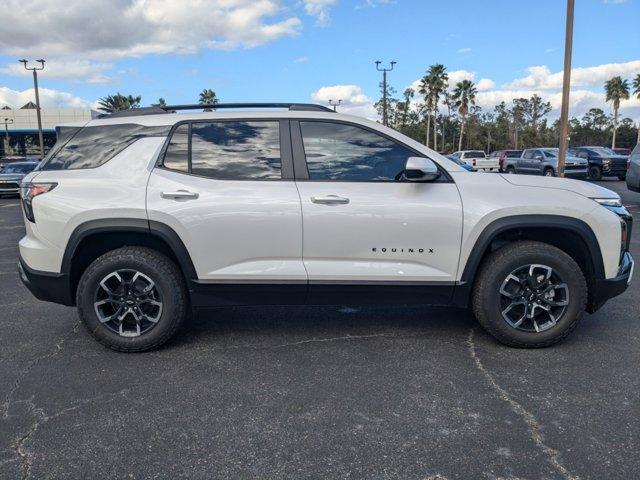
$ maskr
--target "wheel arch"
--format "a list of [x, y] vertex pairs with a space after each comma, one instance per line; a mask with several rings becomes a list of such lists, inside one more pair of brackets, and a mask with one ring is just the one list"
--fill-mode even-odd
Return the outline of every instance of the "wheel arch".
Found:
[[591, 292], [596, 279], [605, 278], [604, 263], [599, 243], [591, 227], [580, 219], [565, 216], [544, 214], [545, 215], [521, 215], [505, 217], [495, 220], [486, 226], [475, 242], [466, 261], [459, 283], [461, 288], [457, 288], [455, 303], [467, 306], [471, 289], [484, 259], [493, 251], [509, 243], [520, 240], [535, 240], [558, 247], [574, 259], [585, 275], [591, 298]]
[[109, 251], [125, 246], [142, 246], [152, 248], [161, 252], [174, 261], [180, 269], [185, 279], [186, 284], [190, 285], [190, 281], [198, 277], [190, 256], [184, 244], [176, 232], [170, 227], [162, 223], [144, 219], [114, 218], [88, 221], [75, 228], [68, 241], [62, 261], [61, 270], [62, 274], [68, 275], [71, 292], [71, 298], [75, 298], [75, 294], [80, 277], [86, 268], [99, 256]]

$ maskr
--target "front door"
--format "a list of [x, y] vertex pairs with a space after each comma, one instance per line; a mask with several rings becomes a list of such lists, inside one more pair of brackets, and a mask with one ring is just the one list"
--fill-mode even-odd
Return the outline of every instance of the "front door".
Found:
[[462, 229], [462, 205], [457, 186], [444, 175], [439, 181], [429, 183], [409, 182], [402, 175], [407, 158], [421, 154], [376, 131], [351, 124], [339, 122], [308, 120], [291, 123], [297, 184], [302, 204], [303, 224], [303, 261], [309, 277], [311, 300], [339, 292], [351, 292], [346, 301], [379, 303], [391, 300], [390, 296], [398, 294], [411, 303], [446, 303], [452, 291], [458, 264]]
[[[302, 261], [302, 218], [298, 193], [294, 182], [288, 122], [276, 120], [186, 122], [176, 128], [164, 155], [162, 166], [153, 170], [147, 188], [148, 219], [170, 226], [183, 242], [192, 260], [201, 286], [209, 286], [216, 299], [211, 303], [277, 303], [286, 301], [276, 295], [278, 288], [284, 296], [304, 301], [307, 278]], [[292, 286], [300, 286], [301, 296], [292, 295]], [[223, 298], [227, 293], [234, 298]]]

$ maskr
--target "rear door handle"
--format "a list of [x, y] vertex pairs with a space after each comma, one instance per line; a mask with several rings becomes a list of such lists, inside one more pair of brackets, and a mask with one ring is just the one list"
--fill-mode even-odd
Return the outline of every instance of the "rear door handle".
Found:
[[349, 204], [349, 198], [342, 197], [335, 195], [328, 195], [321, 197], [311, 197], [311, 202], [318, 204], [325, 204], [329, 205], [334, 204]]
[[162, 192], [160, 197], [167, 199], [197, 199], [200, 195], [197, 193], [184, 190], [176, 190], [178, 191]]

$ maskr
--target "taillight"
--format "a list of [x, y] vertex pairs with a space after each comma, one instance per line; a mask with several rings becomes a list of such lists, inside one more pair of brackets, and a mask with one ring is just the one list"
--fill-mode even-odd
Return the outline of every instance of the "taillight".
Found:
[[476, 165], [476, 159], [472, 159], [472, 166], [475, 167]]
[[23, 209], [26, 217], [30, 222], [35, 223], [35, 221], [32, 204], [34, 198], [50, 191], [57, 186], [57, 183], [21, 183], [20, 193]]

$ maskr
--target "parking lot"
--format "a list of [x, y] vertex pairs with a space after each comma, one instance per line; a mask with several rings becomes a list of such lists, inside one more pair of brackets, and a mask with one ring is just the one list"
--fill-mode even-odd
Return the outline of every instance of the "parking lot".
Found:
[[[585, 319], [564, 344], [540, 351], [504, 348], [479, 329], [470, 312], [452, 309], [351, 307], [227, 308], [200, 314], [177, 339], [156, 352], [129, 355], [112, 352], [94, 341], [79, 323], [74, 309], [36, 301], [21, 284], [16, 271], [18, 239], [24, 234], [18, 199], [0, 199], [0, 478], [217, 478], [610, 479], [637, 478], [640, 467], [640, 298], [637, 278], [628, 291]], [[622, 181], [599, 182], [619, 193], [634, 216], [640, 216], [640, 194], [629, 192]], [[640, 232], [636, 223], [632, 240], [632, 252], [640, 258]]]

